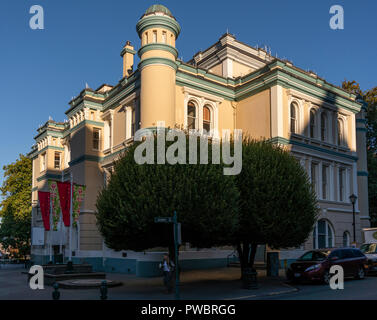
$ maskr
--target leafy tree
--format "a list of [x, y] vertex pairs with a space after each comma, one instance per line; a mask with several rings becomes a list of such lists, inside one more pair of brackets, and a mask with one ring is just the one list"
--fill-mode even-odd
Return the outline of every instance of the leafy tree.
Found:
[[8, 207], [6, 211], [2, 213], [2, 220], [0, 226], [0, 242], [4, 249], [8, 251], [15, 257], [24, 257], [30, 253], [30, 238], [31, 220], [31, 216], [19, 217], [15, 215], [12, 208]]
[[[210, 247], [229, 243], [232, 233], [236, 226], [239, 194], [233, 176], [223, 176], [223, 165], [201, 164], [146, 164], [140, 165], [135, 162], [134, 157], [135, 148], [141, 143], [136, 143], [128, 149], [121, 159], [115, 164], [113, 173], [106, 187], [101, 191], [97, 201], [97, 223], [107, 246], [116, 250], [130, 250], [141, 251], [156, 247], [168, 247], [172, 258], [174, 258], [173, 228], [171, 224], [154, 223], [154, 218], [159, 216], [172, 217], [175, 210], [182, 225], [182, 242], [188, 242], [198, 248]], [[166, 149], [172, 144], [166, 143]], [[155, 144], [155, 159], [157, 149]]]
[[0, 205], [0, 215], [2, 219], [0, 226], [0, 241], [4, 248], [8, 250], [12, 250], [20, 256], [24, 256], [30, 251], [31, 207], [32, 161], [22, 154], [15, 162], [3, 167], [4, 173], [4, 181], [0, 189], [3, 199]]
[[242, 271], [245, 267], [253, 267], [257, 244], [267, 244], [273, 248], [296, 247], [306, 241], [317, 219], [317, 200], [308, 177], [305, 171], [294, 157], [287, 151], [278, 146], [266, 141], [257, 141], [246, 138], [243, 143], [243, 156], [242, 171], [237, 177], [237, 183], [240, 193], [239, 226], [235, 233], [234, 238], [240, 259]]
[[366, 124], [367, 133], [366, 133], [368, 177], [368, 188], [369, 208], [369, 212], [371, 219], [371, 226], [377, 226], [377, 151], [377, 87], [364, 91], [362, 91], [359, 84], [355, 81], [345, 81], [342, 84], [343, 89], [360, 96], [367, 103], [366, 116], [367, 123]]

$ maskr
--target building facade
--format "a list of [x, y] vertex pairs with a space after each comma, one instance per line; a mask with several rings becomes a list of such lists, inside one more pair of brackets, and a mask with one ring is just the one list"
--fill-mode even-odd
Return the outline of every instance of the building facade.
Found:
[[[95, 204], [98, 193], [104, 185], [115, 160], [132, 141], [136, 130], [156, 126], [158, 121], [164, 121], [167, 127], [179, 126], [190, 129], [206, 130], [241, 129], [255, 138], [264, 138], [287, 147], [306, 170], [317, 193], [320, 209], [320, 216], [313, 233], [302, 247], [281, 252], [281, 259], [295, 258], [302, 250], [349, 245], [353, 240], [352, 209], [349, 197], [352, 193], [356, 195], [356, 241], [361, 242], [361, 228], [369, 226], [364, 105], [353, 95], [327, 82], [314, 73], [302, 70], [288, 61], [275, 58], [263, 49], [252, 47], [239, 41], [231, 34], [225, 34], [209, 48], [199, 52], [188, 62], [179, 60], [176, 42], [181, 30], [178, 22], [165, 6], [155, 5], [149, 8], [137, 23], [136, 28], [141, 41], [138, 51], [128, 41], [121, 52], [123, 63], [123, 78], [114, 86], [105, 84], [95, 90], [87, 88], [71, 101], [64, 122], [47, 121], [38, 131], [30, 156], [33, 160], [33, 227], [43, 226], [38, 201], [38, 190], [48, 190], [48, 179], [67, 181], [72, 172], [75, 183], [88, 186], [78, 226], [73, 233], [73, 260], [91, 262], [98, 270], [135, 273], [142, 275], [153, 274], [161, 252], [114, 252], [106, 247], [96, 225]], [[180, 256], [187, 268], [224, 265], [232, 250], [211, 249], [198, 251], [185, 247]], [[67, 257], [67, 230], [60, 225], [60, 240], [55, 241], [45, 232], [43, 245], [32, 245], [33, 261], [47, 262], [49, 258], [49, 244], [54, 243], [53, 253], [61, 252]], [[140, 58], [137, 67], [134, 62], [136, 53]]]

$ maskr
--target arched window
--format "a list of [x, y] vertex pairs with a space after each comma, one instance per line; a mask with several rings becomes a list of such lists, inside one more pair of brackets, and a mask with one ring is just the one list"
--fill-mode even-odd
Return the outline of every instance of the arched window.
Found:
[[327, 116], [325, 112], [322, 112], [321, 115], [321, 139], [322, 141], [326, 141], [327, 139]]
[[323, 219], [320, 219], [316, 224], [314, 228], [313, 235], [313, 245], [314, 249], [329, 248], [335, 247], [334, 246], [334, 232], [330, 224], [327, 220]]
[[197, 109], [195, 104], [191, 101], [188, 103], [187, 110], [187, 129], [196, 129], [197, 127], [196, 123], [197, 115]]
[[315, 138], [316, 120], [316, 111], [313, 109], [311, 109], [310, 112], [310, 138]]
[[298, 123], [297, 106], [295, 103], [291, 103], [290, 108], [290, 127], [291, 133], [298, 133]]
[[339, 146], [343, 146], [344, 144], [344, 127], [343, 120], [339, 119], [338, 120], [338, 132], [337, 141]]
[[350, 245], [350, 233], [347, 231], [346, 230], [343, 234], [343, 247], [349, 247]]
[[211, 128], [211, 111], [209, 106], [207, 105], [206, 104], [203, 108], [203, 130], [204, 130], [208, 133], [210, 132]]

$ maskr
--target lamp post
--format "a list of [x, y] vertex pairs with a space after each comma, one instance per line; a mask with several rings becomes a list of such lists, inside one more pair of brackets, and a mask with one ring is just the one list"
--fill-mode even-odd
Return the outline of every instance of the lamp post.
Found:
[[356, 244], [356, 233], [355, 216], [355, 205], [357, 198], [358, 197], [354, 194], [351, 194], [349, 197], [350, 200], [352, 204], [353, 208], [353, 240], [355, 246]]

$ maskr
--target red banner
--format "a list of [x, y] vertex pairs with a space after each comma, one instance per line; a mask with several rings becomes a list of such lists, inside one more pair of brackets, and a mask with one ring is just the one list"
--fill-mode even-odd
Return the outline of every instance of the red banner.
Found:
[[70, 182], [57, 182], [59, 195], [60, 203], [60, 207], [61, 207], [64, 225], [67, 227], [70, 226], [70, 210], [71, 190], [71, 186]]
[[41, 211], [42, 215], [42, 218], [45, 230], [48, 231], [50, 230], [50, 193], [48, 192], [38, 191], [38, 197]]

